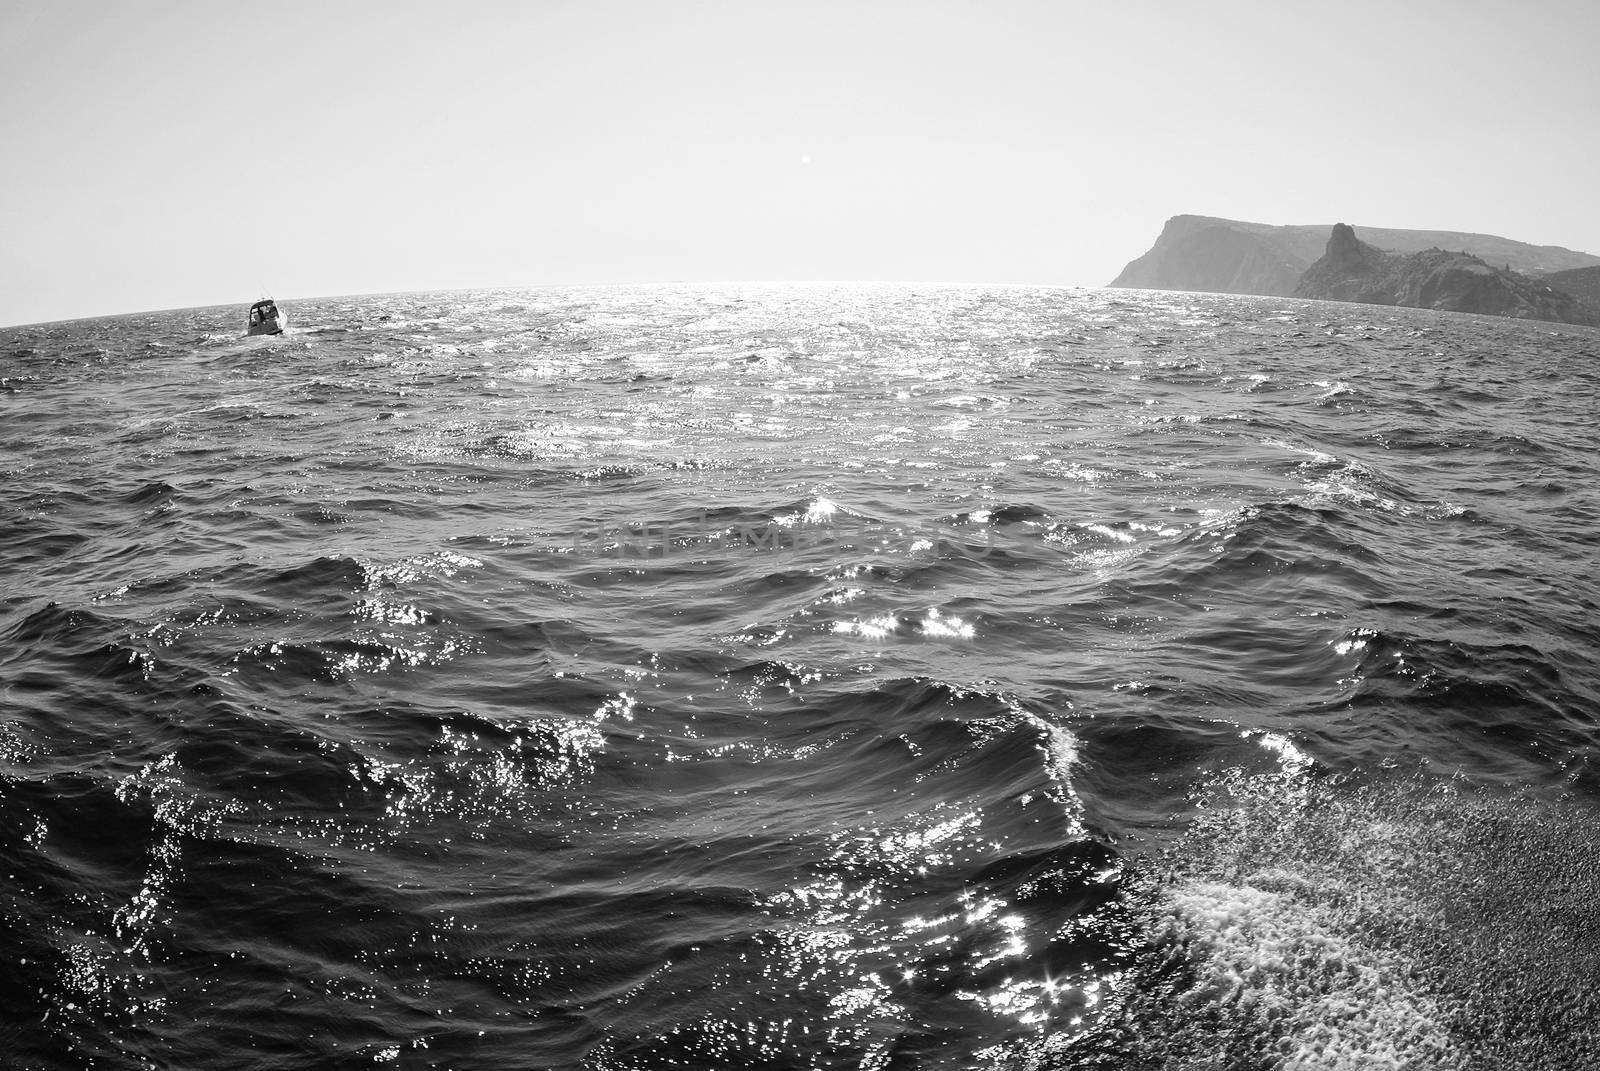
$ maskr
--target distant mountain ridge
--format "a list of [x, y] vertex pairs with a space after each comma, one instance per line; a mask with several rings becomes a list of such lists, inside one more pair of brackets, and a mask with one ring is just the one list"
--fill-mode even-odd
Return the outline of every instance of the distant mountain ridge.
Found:
[[1494, 267], [1475, 255], [1435, 248], [1407, 254], [1386, 253], [1357, 238], [1352, 227], [1336, 223], [1327, 242], [1324, 255], [1304, 272], [1292, 295], [1297, 297], [1446, 310], [1600, 326], [1600, 312], [1589, 308], [1575, 296], [1511, 269]]
[[[1117, 287], [1208, 291], [1290, 297], [1304, 272], [1323, 255], [1333, 225], [1274, 225], [1194, 215], [1177, 215], [1169, 219], [1151, 250], [1128, 264], [1110, 286]], [[1476, 256], [1488, 264], [1534, 275], [1600, 267], [1600, 257], [1555, 246], [1538, 246], [1496, 236], [1462, 232], [1363, 228], [1365, 243], [1384, 251], [1406, 254], [1435, 249], [1452, 249]]]

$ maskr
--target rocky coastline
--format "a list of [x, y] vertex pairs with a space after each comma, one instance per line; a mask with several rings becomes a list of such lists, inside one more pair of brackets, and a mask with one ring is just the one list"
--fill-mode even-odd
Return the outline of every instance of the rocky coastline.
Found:
[[1600, 326], [1600, 257], [1559, 247], [1533, 245], [1491, 235], [1456, 232], [1363, 228], [1364, 242], [1350, 226], [1281, 226], [1182, 214], [1169, 220], [1152, 249], [1127, 265], [1110, 286], [1329, 299], [1517, 317]]

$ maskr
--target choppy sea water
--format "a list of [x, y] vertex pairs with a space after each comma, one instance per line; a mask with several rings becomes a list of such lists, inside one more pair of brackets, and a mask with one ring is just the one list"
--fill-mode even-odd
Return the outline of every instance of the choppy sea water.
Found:
[[1596, 666], [1600, 332], [1554, 325], [1277, 299], [1036, 289], [817, 286], [480, 292], [292, 302], [288, 335], [243, 339], [242, 306], [0, 330], [0, 1047], [6, 1068], [170, 1068], [1577, 1068], [1600, 1064], [1600, 669]]

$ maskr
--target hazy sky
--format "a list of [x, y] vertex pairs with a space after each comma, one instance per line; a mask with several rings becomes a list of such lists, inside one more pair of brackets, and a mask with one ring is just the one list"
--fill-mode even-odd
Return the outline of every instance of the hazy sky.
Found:
[[1102, 285], [1151, 244], [1168, 215], [1189, 212], [1263, 221], [1473, 230], [1600, 253], [1600, 3], [1416, 3], [822, 2], [96, 3], [0, 0], [0, 324], [249, 300], [490, 285], [677, 280], [890, 279]]

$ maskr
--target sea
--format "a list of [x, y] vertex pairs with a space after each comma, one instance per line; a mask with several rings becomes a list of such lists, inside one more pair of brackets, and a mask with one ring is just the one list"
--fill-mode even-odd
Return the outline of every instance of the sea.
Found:
[[1600, 1066], [1600, 329], [1282, 298], [1052, 288], [818, 284], [497, 290], [285, 301], [287, 334], [244, 337], [246, 304], [0, 329], [0, 1066], [17, 1070], [279, 1071], [352, 1068], [1303, 1071], [1314, 1069], [1585, 1069]]

